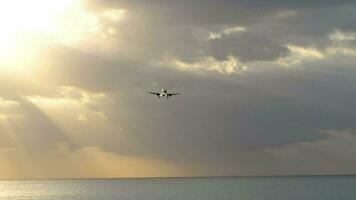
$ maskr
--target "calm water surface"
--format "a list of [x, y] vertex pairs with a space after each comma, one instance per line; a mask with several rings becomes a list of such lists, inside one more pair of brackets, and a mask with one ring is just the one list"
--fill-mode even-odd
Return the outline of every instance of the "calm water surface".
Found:
[[179, 178], [157, 179], [118, 179], [64, 180], [53, 180], [47, 181], [43, 180], [25, 181], [0, 181], [0, 199], [5, 200], [70, 200], [158, 200], [162, 199], [167, 200], [189, 199], [196, 200], [259, 200], [352, 200], [356, 199], [356, 176], [323, 176], [321, 177], [273, 177], [227, 178]]

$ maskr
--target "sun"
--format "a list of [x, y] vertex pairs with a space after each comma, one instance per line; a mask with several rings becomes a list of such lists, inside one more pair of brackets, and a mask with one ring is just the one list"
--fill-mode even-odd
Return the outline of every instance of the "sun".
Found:
[[44, 46], [50, 43], [57, 43], [70, 44], [78, 42], [86, 33], [98, 30], [98, 19], [96, 15], [85, 10], [85, 0], [33, 0], [29, 1], [19, 0], [13, 0], [9, 1], [1, 1], [0, 6], [0, 66], [9, 66], [24, 60], [27, 61], [40, 49]]
[[31, 69], [31, 62], [38, 66], [38, 59], [43, 57], [43, 52], [53, 45], [62, 45], [74, 48], [89, 48], [91, 44], [97, 48], [102, 42], [104, 47], [109, 46], [105, 44], [110, 42], [110, 37], [118, 37], [118, 30], [113, 27], [125, 18], [126, 10], [114, 8], [93, 8], [88, 0], [10, 0], [8, 1], [0, 1], [0, 70], [17, 71], [25, 69]]

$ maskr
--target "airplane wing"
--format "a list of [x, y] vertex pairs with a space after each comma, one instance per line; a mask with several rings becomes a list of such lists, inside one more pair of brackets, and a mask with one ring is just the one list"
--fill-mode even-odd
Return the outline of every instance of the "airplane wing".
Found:
[[147, 93], [152, 94], [158, 96], [160, 95], [160, 93], [147, 91]]
[[168, 93], [167, 95], [170, 97], [176, 95], [180, 95], [180, 93]]

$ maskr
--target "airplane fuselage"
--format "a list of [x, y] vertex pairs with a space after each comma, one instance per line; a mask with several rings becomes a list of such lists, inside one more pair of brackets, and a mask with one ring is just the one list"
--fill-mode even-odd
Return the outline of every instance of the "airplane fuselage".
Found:
[[164, 97], [168, 98], [167, 90], [166, 89], [162, 89], [159, 95], [159, 97]]
[[147, 91], [149, 93], [155, 95], [159, 98], [170, 98], [170, 97], [175, 95], [179, 95], [181, 93], [167, 93], [169, 92], [165, 89], [163, 89], [159, 92], [155, 92]]

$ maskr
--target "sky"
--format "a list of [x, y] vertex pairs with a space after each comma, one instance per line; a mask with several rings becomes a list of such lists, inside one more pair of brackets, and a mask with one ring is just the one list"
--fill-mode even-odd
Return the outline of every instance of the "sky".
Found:
[[[150, 0], [36, 0], [28, 1], [14, 0], [1, 2], [0, 9], [0, 179], [67, 178], [159, 177], [184, 176], [230, 176], [356, 174], [356, 2], [351, 0], [310, 0], [222, 0]], [[158, 99], [145, 91], [158, 91], [162, 88], [183, 94], [169, 99]]]

